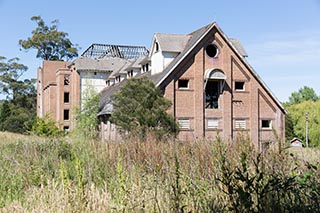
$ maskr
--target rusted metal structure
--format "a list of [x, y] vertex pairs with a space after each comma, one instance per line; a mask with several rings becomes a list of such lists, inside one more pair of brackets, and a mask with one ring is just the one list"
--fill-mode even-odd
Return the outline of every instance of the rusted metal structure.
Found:
[[149, 52], [147, 48], [142, 46], [129, 46], [121, 45], [101, 44], [93, 44], [85, 50], [82, 54], [82, 56], [90, 58], [101, 59], [111, 57], [115, 57], [127, 59], [127, 60], [136, 59], [139, 57], [144, 55], [144, 56], [148, 55]]

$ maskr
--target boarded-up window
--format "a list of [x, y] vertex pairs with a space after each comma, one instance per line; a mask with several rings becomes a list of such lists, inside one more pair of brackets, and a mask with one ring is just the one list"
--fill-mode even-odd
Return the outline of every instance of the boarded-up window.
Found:
[[235, 128], [238, 129], [246, 129], [246, 120], [244, 119], [238, 119], [236, 120], [235, 121]]
[[208, 120], [207, 126], [208, 124], [208, 129], [217, 129], [219, 125], [219, 120], [217, 119], [208, 119], [207, 122]]
[[188, 119], [178, 119], [178, 122], [180, 129], [190, 129], [190, 120]]

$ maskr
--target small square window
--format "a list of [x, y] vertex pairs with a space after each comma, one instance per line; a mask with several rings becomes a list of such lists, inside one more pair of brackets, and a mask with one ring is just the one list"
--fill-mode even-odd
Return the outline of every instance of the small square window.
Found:
[[69, 120], [69, 111], [70, 110], [66, 109], [64, 111], [64, 120]]
[[244, 83], [246, 82], [235, 82], [235, 90], [238, 91], [244, 91], [245, 90]]
[[182, 79], [178, 80], [178, 88], [181, 89], [188, 89], [189, 87], [189, 80], [187, 79]]
[[188, 119], [178, 119], [178, 122], [180, 129], [190, 129], [190, 120]]
[[70, 92], [65, 92], [64, 95], [64, 103], [69, 103], [69, 98], [70, 100], [69, 96], [70, 98], [69, 93]]
[[271, 129], [272, 125], [272, 121], [270, 120], [262, 120], [261, 123], [262, 128], [265, 129]]

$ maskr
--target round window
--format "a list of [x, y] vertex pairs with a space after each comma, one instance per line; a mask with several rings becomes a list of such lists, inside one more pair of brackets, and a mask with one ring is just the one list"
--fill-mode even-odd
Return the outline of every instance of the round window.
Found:
[[206, 48], [206, 53], [209, 57], [213, 57], [212, 58], [217, 56], [218, 54], [218, 49], [215, 45], [211, 44], [209, 44]]

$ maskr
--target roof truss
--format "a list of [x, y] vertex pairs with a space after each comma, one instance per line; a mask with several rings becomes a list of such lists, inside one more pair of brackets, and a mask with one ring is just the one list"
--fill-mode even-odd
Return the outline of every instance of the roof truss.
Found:
[[139, 58], [140, 56], [144, 56], [148, 55], [149, 52], [147, 48], [142, 46], [128, 46], [120, 45], [100, 44], [92, 44], [90, 47], [85, 50], [82, 54], [82, 56], [90, 58], [95, 58], [99, 59], [111, 57], [117, 57], [127, 59], [129, 59], [127, 60]]

